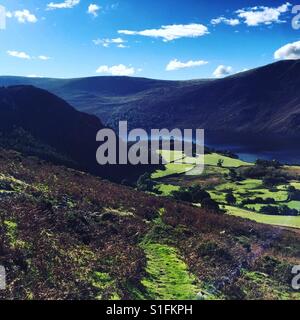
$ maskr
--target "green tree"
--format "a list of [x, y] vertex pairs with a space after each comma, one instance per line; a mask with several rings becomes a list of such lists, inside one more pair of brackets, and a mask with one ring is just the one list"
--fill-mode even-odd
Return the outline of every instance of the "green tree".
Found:
[[204, 199], [209, 198], [210, 198], [210, 194], [206, 191], [202, 189], [203, 188], [199, 185], [194, 185], [187, 188], [185, 187], [181, 187], [178, 191], [174, 191], [172, 196], [178, 200], [194, 203], [201, 203]]
[[219, 167], [223, 167], [224, 161], [223, 159], [219, 159], [217, 163], [218, 168]]
[[215, 212], [216, 213], [222, 213], [222, 209], [221, 211], [217, 202], [210, 198], [207, 198], [203, 200], [201, 204], [201, 208], [211, 211]]
[[227, 193], [225, 198], [226, 202], [230, 205], [232, 205], [236, 204], [237, 201], [235, 197], [232, 192], [232, 191], [228, 193]]
[[140, 191], [152, 191], [155, 184], [154, 182], [151, 178], [151, 174], [150, 173], [146, 173], [139, 177], [139, 178], [137, 182], [137, 189]]
[[195, 185], [187, 188], [185, 187], [181, 187], [178, 191], [174, 191], [172, 194], [174, 198], [178, 200], [183, 201], [194, 203], [200, 203], [202, 208], [203, 208], [216, 213], [221, 213], [224, 211], [221, 211], [217, 202], [213, 200], [208, 192], [202, 189], [202, 187], [198, 185]]
[[235, 170], [231, 168], [229, 172], [229, 179], [232, 181], [238, 181], [239, 179], [238, 175], [236, 171], [237, 170]]

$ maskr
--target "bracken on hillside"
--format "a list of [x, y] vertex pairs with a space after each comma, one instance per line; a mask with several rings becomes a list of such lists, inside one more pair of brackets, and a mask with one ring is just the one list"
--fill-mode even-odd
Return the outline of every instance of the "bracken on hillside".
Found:
[[7, 278], [7, 289], [0, 292], [1, 299], [159, 299], [163, 298], [180, 299], [300, 299], [299, 294], [291, 289], [292, 266], [300, 263], [300, 235], [295, 231], [261, 225], [245, 220], [208, 211], [166, 198], [153, 196], [94, 177], [88, 174], [47, 163], [36, 158], [26, 157], [18, 153], [1, 149], [0, 154], [0, 265], [5, 266]]

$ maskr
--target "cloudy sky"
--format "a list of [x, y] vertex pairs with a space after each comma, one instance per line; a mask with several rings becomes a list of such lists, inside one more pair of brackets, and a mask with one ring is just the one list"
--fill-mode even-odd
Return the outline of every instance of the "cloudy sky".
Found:
[[105, 75], [119, 75], [136, 76], [165, 79], [187, 79], [221, 77], [282, 59], [300, 59], [300, 30], [292, 29], [292, 20], [296, 15], [291, 12], [297, 1], [237, 0], [224, 1], [216, 0], [155, 0], [151, 1], [139, 0], [0, 0], [0, 5], [5, 7], [6, 25], [4, 30], [3, 10], [0, 11], [0, 75], [11, 75], [59, 77], [75, 77]]

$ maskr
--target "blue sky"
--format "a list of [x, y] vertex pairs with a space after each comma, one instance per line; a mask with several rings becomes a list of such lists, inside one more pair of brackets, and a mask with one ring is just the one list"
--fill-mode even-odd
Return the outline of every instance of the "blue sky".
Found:
[[300, 58], [300, 30], [292, 29], [291, 20], [296, 15], [291, 13], [296, 1], [255, 1], [234, 0], [230, 1], [210, 0], [160, 1], [124, 0], [0, 0], [0, 4], [6, 8], [6, 29], [0, 31], [0, 75], [11, 75], [59, 77], [76, 77], [106, 75], [125, 75], [164, 79], [187, 79], [220, 77], [273, 62], [279, 59]]

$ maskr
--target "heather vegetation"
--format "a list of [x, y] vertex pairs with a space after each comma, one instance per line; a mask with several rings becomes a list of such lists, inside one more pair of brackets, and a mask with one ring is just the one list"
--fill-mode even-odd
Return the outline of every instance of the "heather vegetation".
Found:
[[[299, 299], [299, 295], [290, 288], [292, 266], [299, 263], [299, 233], [262, 225], [220, 213], [204, 206], [200, 208], [186, 201], [170, 199], [133, 190], [72, 169], [53, 165], [33, 157], [26, 157], [17, 152], [0, 150], [0, 263], [7, 269], [7, 287], [0, 295], [4, 299], [129, 299], [246, 299], [250, 298]], [[204, 198], [209, 195], [201, 189], [195, 187], [191, 189], [195, 197]]]

